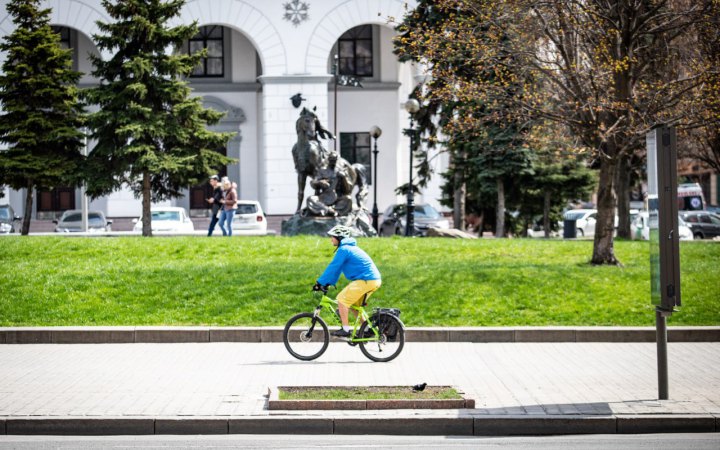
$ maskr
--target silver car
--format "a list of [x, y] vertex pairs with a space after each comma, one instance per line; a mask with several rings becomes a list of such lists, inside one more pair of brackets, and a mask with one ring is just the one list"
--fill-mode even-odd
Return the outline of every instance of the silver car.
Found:
[[[433, 207], [427, 204], [414, 205], [414, 229], [411, 234], [414, 236], [426, 236], [429, 229], [433, 228], [450, 229], [449, 220], [444, 217]], [[379, 235], [384, 236], [405, 235], [407, 213], [405, 204], [395, 204], [387, 208], [383, 215], [383, 221], [379, 228]]]
[[[56, 225], [55, 232], [67, 233], [68, 232], [82, 232], [82, 210], [67, 210], [62, 215], [59, 220], [52, 220]], [[112, 220], [107, 220], [101, 211], [88, 211], [88, 232], [107, 232], [111, 231]]]
[[0, 234], [6, 234], [15, 232], [15, 222], [19, 221], [21, 218], [15, 214], [13, 208], [9, 205], [0, 205]]

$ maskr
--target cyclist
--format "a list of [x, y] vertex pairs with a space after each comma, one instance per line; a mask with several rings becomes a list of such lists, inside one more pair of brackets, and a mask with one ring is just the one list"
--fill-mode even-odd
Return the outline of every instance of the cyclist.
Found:
[[351, 328], [348, 323], [348, 312], [350, 307], [357, 304], [361, 304], [363, 299], [368, 297], [381, 286], [381, 275], [371, 258], [361, 249], [357, 246], [357, 242], [352, 236], [352, 229], [342, 225], [336, 225], [327, 232], [336, 248], [334, 257], [314, 286], [312, 290], [324, 290], [327, 286], [336, 284], [342, 272], [350, 282], [337, 296], [339, 312], [342, 324], [342, 329], [330, 333], [336, 337], [349, 337]]

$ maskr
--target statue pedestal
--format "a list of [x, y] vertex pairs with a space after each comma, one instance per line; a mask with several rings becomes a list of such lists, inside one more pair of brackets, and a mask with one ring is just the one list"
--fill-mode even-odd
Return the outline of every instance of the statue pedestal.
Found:
[[282, 222], [281, 233], [284, 236], [307, 235], [316, 235], [326, 237], [329, 230], [336, 225], [344, 225], [352, 228], [355, 232], [355, 237], [373, 237], [378, 235], [375, 230], [371, 225], [368, 214], [364, 211], [355, 211], [350, 214], [345, 216], [330, 217], [293, 215], [291, 218]]

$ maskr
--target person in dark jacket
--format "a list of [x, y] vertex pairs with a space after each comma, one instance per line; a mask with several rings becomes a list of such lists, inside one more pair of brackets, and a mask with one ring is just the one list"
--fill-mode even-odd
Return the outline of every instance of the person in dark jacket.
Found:
[[212, 236], [215, 227], [218, 222], [219, 218], [219, 212], [223, 206], [221, 200], [223, 200], [223, 192], [220, 186], [219, 179], [218, 175], [214, 175], [210, 177], [209, 183], [213, 188], [213, 192], [212, 197], [206, 199], [207, 202], [211, 204], [211, 210], [212, 214], [207, 236]]
[[348, 226], [338, 225], [326, 233], [331, 237], [333, 245], [337, 248], [331, 262], [316, 283], [313, 289], [318, 290], [330, 285], [335, 285], [342, 273], [350, 282], [337, 296], [339, 312], [343, 328], [330, 334], [336, 337], [349, 337], [351, 328], [348, 321], [348, 313], [351, 306], [360, 304], [381, 286], [381, 275], [371, 258], [361, 249], [357, 246], [357, 242], [352, 236], [352, 231]]

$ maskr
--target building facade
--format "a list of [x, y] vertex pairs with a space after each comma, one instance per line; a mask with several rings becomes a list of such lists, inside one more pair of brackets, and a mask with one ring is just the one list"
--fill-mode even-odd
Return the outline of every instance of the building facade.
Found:
[[[222, 152], [238, 162], [220, 169], [221, 173], [237, 183], [240, 198], [260, 201], [268, 215], [292, 214], [296, 208], [298, 184], [290, 150], [297, 139], [295, 123], [303, 106], [315, 110], [325, 128], [337, 134], [337, 140], [324, 143], [352, 162], [360, 162], [377, 171], [377, 199], [371, 185], [368, 206], [376, 202], [381, 212], [390, 204], [405, 201], [393, 191], [409, 179], [409, 142], [403, 131], [410, 123], [403, 106], [413, 88], [422, 76], [422, 71], [410, 64], [399, 62], [393, 53], [392, 37], [396, 34], [388, 18], [401, 19], [413, 2], [396, 0], [188, 0], [180, 15], [171, 25], [197, 23], [201, 31], [187, 43], [184, 51], [208, 50], [208, 56], [189, 79], [194, 95], [202, 96], [205, 106], [227, 113], [221, 122], [212, 128], [217, 131], [231, 131], [236, 133]], [[43, 5], [52, 9], [52, 23], [60, 34], [63, 45], [73, 49], [75, 69], [82, 72], [81, 87], [89, 87], [98, 81], [89, 74], [92, 70], [87, 54], [92, 53], [105, 58], [94, 45], [91, 37], [99, 32], [96, 22], [110, 21], [99, 0], [48, 0]], [[80, 189], [58, 188], [50, 192], [37, 192], [32, 218], [40, 219], [55, 217], [60, 211], [80, 206]], [[142, 206], [128, 189], [91, 201], [91, 209], [103, 210], [108, 217], [138, 217]], [[185, 196], [166, 203], [187, 208], [192, 216], [206, 216], [205, 185], [188, 187]], [[416, 201], [437, 205], [440, 194], [439, 181], [435, 179]], [[377, 167], [370, 167], [373, 145], [369, 132], [374, 125], [381, 128]], [[6, 189], [6, 198], [16, 211], [23, 212], [25, 192]], [[0, 36], [12, 32], [14, 24], [4, 11], [7, 0], [0, 0]], [[340, 75], [362, 78], [362, 87], [339, 85]], [[448, 163], [442, 156], [434, 159], [438, 172]], [[297, 108], [291, 99], [298, 94], [303, 100]]]

